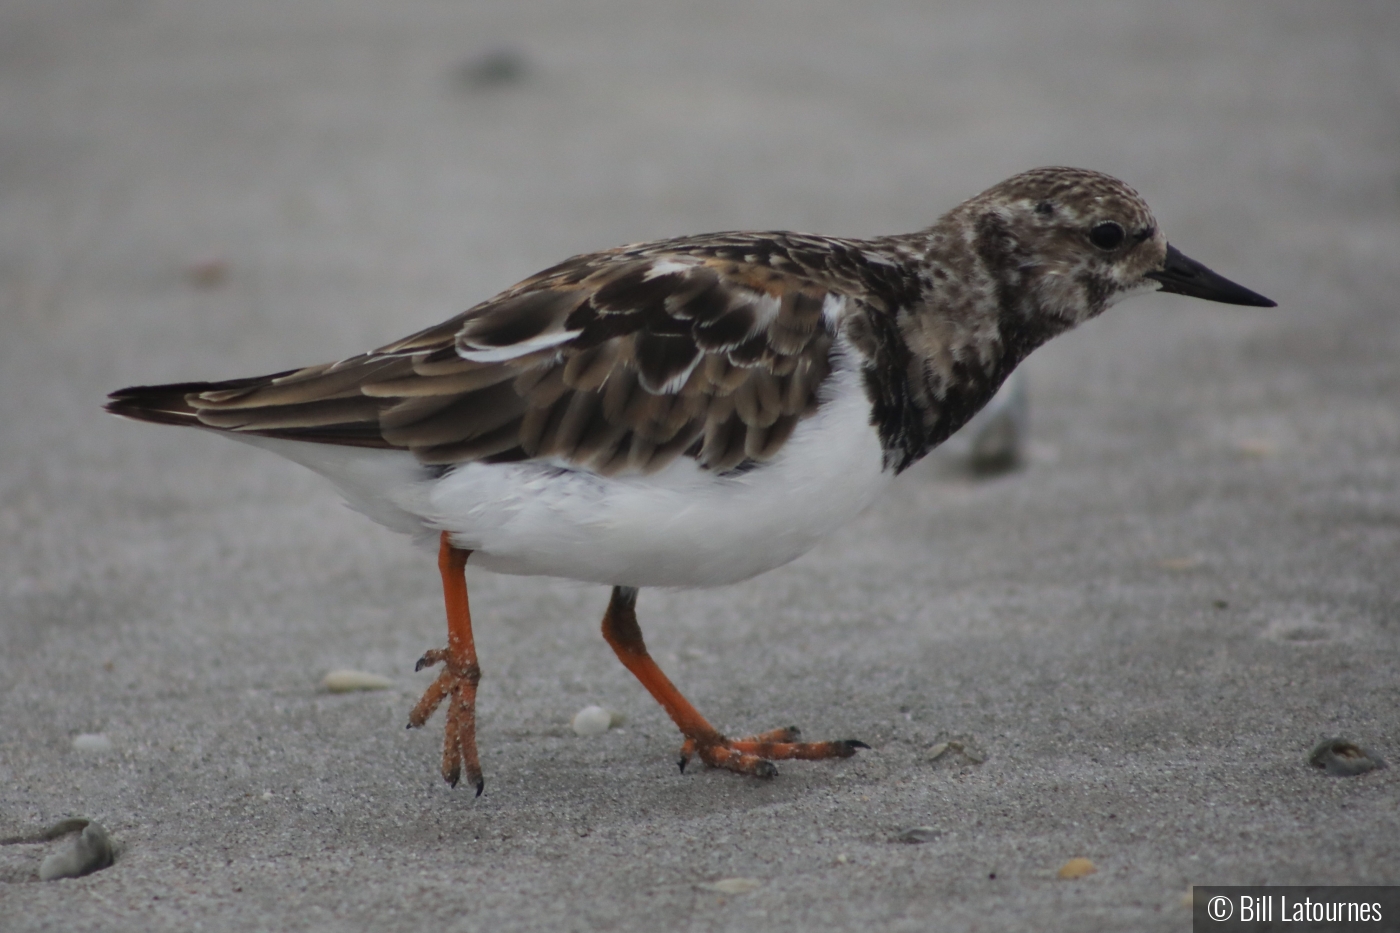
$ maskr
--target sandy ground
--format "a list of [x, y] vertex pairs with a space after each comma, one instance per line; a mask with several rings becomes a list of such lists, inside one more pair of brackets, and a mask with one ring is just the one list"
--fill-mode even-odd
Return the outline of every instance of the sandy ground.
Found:
[[[0, 846], [0, 925], [7, 930], [1183, 930], [1189, 883], [1400, 883], [1400, 767], [1342, 780], [1306, 764], [1316, 741], [1344, 734], [1400, 760], [1400, 8], [1391, 2], [659, 3], [205, 2], [9, 0], [0, 19], [0, 836], [83, 815], [102, 821], [122, 848], [114, 867], [81, 880], [37, 882], [44, 845]], [[640, 615], [658, 659], [719, 726], [737, 733], [796, 721], [813, 737], [859, 736], [875, 748], [846, 763], [790, 763], [769, 783], [676, 766], [674, 729], [597, 636], [605, 589], [471, 572], [482, 666], [483, 798], [448, 789], [436, 774], [440, 730], [402, 728], [427, 677], [411, 665], [444, 635], [433, 557], [350, 512], [312, 473], [218, 437], [122, 422], [100, 412], [105, 392], [133, 383], [248, 375], [346, 356], [432, 323], [573, 252], [665, 235], [729, 228], [793, 228], [858, 236], [912, 229], [1012, 172], [1055, 162], [1106, 169], [1139, 187], [1180, 249], [1281, 304], [1262, 311], [1156, 295], [1128, 302], [1029, 361], [1033, 431], [1028, 465], [994, 480], [972, 476], [948, 453], [925, 461], [848, 530], [790, 566], [734, 588], [641, 594]], [[324, 672], [345, 666], [392, 677], [390, 690], [343, 695], [317, 692]], [[625, 712], [626, 725], [592, 741], [573, 736], [567, 720], [588, 702]], [[1098, 872], [1073, 882], [1055, 876], [1071, 856], [1092, 859]], [[106, 734], [108, 753], [74, 750], [81, 733]], [[748, 894], [705, 887], [726, 877], [754, 880]], [[912, 825], [934, 828], [923, 845], [892, 841]], [[516, 54], [521, 70], [491, 66], [492, 51]], [[931, 757], [949, 739], [972, 752]]]

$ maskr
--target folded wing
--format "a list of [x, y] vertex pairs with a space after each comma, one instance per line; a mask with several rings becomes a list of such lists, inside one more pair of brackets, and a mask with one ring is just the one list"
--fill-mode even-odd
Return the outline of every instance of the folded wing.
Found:
[[617, 250], [570, 259], [435, 327], [348, 360], [252, 379], [125, 389], [113, 394], [108, 410], [134, 418], [310, 442], [405, 449], [427, 464], [546, 459], [606, 474], [653, 471], [684, 455], [718, 472], [771, 458], [820, 402], [819, 387], [828, 374], [835, 324], [848, 300], [834, 282], [777, 268], [770, 262], [746, 262], [742, 250]]

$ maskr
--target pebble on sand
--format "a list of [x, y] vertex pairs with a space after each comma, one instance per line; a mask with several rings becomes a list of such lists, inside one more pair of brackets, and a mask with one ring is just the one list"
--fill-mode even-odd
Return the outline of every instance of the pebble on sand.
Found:
[[941, 836], [942, 832], [938, 828], [930, 826], [915, 826], [904, 830], [896, 835], [895, 839], [900, 842], [910, 844], [920, 844], [935, 840]]
[[347, 669], [332, 670], [325, 675], [321, 682], [322, 689], [328, 692], [339, 693], [358, 691], [387, 689], [393, 685], [393, 681], [386, 677], [371, 673]]
[[944, 762], [969, 763], [975, 765], [983, 764], [987, 756], [969, 741], [958, 739], [951, 739], [947, 741], [939, 742], [929, 748], [926, 754], [926, 760], [930, 762]]
[[762, 886], [762, 882], [755, 879], [736, 877], [721, 879], [714, 882], [697, 885], [703, 889], [726, 895], [735, 895], [749, 893]]
[[72, 746], [76, 751], [97, 753], [111, 751], [113, 747], [111, 739], [104, 734], [98, 733], [92, 734], [84, 733], [73, 737]]
[[106, 830], [97, 822], [88, 822], [81, 832], [75, 836], [58, 851], [47, 856], [40, 865], [39, 874], [40, 880], [45, 881], [80, 877], [110, 866], [113, 862], [113, 848]]
[[528, 76], [530, 66], [523, 52], [517, 49], [503, 46], [487, 49], [465, 60], [457, 69], [458, 80], [464, 87], [474, 90], [481, 90], [519, 83]]
[[1387, 768], [1387, 764], [1380, 756], [1348, 739], [1338, 737], [1325, 740], [1314, 748], [1308, 760], [1312, 766], [1324, 770], [1329, 776], [1346, 777], [1356, 776], [1374, 770]]
[[622, 716], [599, 706], [589, 705], [579, 710], [571, 719], [571, 727], [576, 734], [582, 737], [591, 737], [601, 735], [622, 722]]
[[1091, 860], [1081, 857], [1076, 857], [1068, 860], [1061, 866], [1057, 873], [1058, 878], [1069, 880], [1081, 878], [1094, 873], [1098, 870]]

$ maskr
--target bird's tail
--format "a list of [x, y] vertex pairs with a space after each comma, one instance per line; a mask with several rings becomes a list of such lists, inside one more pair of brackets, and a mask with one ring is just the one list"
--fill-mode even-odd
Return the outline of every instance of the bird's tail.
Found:
[[210, 426], [199, 420], [196, 407], [189, 402], [190, 397], [212, 392], [234, 392], [264, 384], [269, 377], [258, 377], [220, 382], [195, 382], [122, 388], [110, 394], [104, 410], [134, 420], [163, 424], [202, 427]]
[[328, 364], [262, 376], [215, 382], [195, 382], [123, 388], [111, 394], [105, 407], [110, 413], [140, 421], [203, 428], [243, 435], [255, 435], [316, 443], [384, 448], [394, 446], [383, 438], [379, 423], [380, 410], [395, 401], [345, 393], [364, 375], [365, 367], [352, 364]]

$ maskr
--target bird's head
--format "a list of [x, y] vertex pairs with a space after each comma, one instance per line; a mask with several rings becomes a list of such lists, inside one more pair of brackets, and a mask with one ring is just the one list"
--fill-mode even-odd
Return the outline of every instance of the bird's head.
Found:
[[1099, 314], [1120, 299], [1134, 293], [1158, 290], [1232, 304], [1272, 307], [1276, 303], [1222, 277], [1170, 246], [1140, 194], [1116, 178], [1091, 170], [1048, 166], [1016, 175], [961, 205], [951, 215], [998, 286], [1002, 306], [1022, 313], [1051, 315], [1067, 328]]

